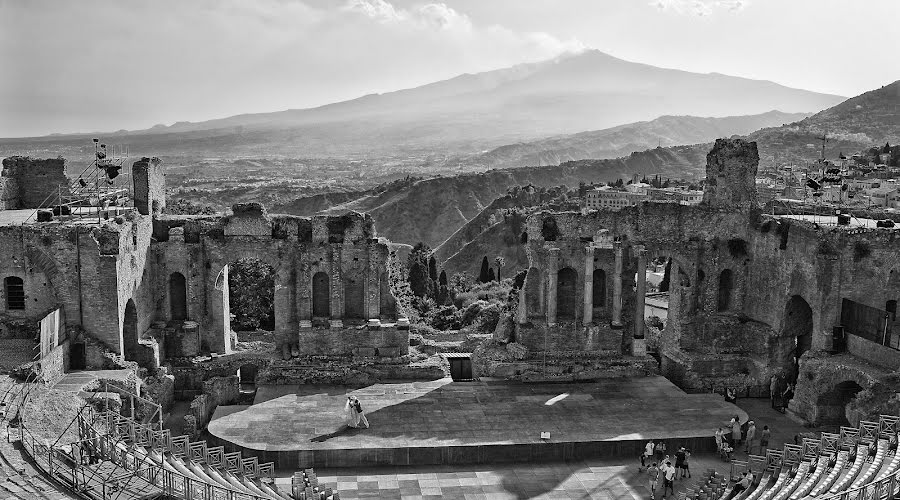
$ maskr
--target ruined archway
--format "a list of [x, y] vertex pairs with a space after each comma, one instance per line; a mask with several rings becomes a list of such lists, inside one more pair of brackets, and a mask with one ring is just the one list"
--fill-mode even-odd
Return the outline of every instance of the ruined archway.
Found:
[[790, 346], [783, 355], [782, 364], [789, 366], [789, 381], [796, 381], [798, 369], [797, 360], [812, 347], [813, 320], [811, 306], [799, 295], [794, 295], [787, 301], [784, 311], [781, 334], [782, 345]]
[[330, 282], [329, 275], [322, 271], [315, 273], [312, 279], [312, 296], [313, 294], [312, 314], [314, 318], [328, 318], [331, 316], [330, 299]]
[[170, 320], [181, 321], [188, 319], [187, 312], [187, 293], [186, 280], [183, 274], [177, 272], [170, 274], [169, 282]]
[[864, 389], [856, 382], [851, 380], [839, 383], [829, 390], [820, 394], [816, 401], [818, 412], [818, 424], [850, 425], [846, 415], [847, 406], [854, 397]]
[[720, 273], [718, 287], [718, 294], [717, 311], [721, 312], [730, 310], [732, 306], [733, 285], [733, 272], [729, 269], [725, 269]]
[[126, 304], [124, 314], [122, 327], [124, 355], [129, 360], [135, 360], [137, 355], [138, 342], [139, 338], [138, 322], [138, 318], [135, 304], [133, 299], [129, 299]]
[[573, 320], [576, 318], [577, 302], [577, 274], [574, 269], [567, 267], [559, 271], [557, 277], [557, 319]]
[[274, 331], [275, 327], [275, 271], [272, 266], [256, 258], [250, 257], [245, 257], [228, 264], [228, 296], [230, 311], [232, 316], [231, 327], [232, 331], [252, 331], [258, 329]]
[[606, 272], [602, 269], [594, 269], [592, 279], [593, 279], [592, 290], [592, 305], [594, 309], [605, 308], [607, 301], [607, 289]]

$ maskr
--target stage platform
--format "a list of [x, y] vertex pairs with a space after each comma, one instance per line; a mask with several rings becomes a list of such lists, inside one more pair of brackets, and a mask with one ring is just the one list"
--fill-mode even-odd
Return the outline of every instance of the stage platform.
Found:
[[[667, 439], [670, 454], [681, 444], [697, 451], [714, 451], [714, 432], [736, 414], [745, 422], [746, 413], [714, 394], [687, 394], [661, 376], [615, 380], [592, 383], [565, 383], [531, 384], [508, 382], [454, 382], [449, 379], [425, 382], [377, 384], [357, 389], [338, 386], [259, 386], [254, 406], [218, 406], [208, 427], [210, 444], [275, 462], [279, 468], [314, 467], [353, 467], [383, 465], [425, 465], [576, 460], [590, 458], [637, 457], [648, 439]], [[347, 394], [357, 395], [372, 427], [368, 429], [347, 429], [342, 416]], [[541, 439], [541, 432], [550, 432], [550, 439]]]

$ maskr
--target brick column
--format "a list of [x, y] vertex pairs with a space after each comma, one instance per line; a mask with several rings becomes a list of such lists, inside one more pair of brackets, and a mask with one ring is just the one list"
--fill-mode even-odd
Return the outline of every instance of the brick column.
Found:
[[622, 307], [622, 285], [623, 251], [621, 241], [616, 240], [613, 244], [615, 258], [615, 262], [613, 274], [613, 294], [612, 315], [611, 326], [615, 329], [622, 329], [621, 317]]
[[593, 279], [594, 263], [593, 259], [594, 253], [594, 249], [592, 245], [585, 247], [585, 266], [584, 275], [583, 324], [588, 324], [592, 322], [593, 302]]
[[646, 270], [647, 266], [646, 251], [644, 245], [635, 245], [634, 250], [637, 257], [636, 290], [634, 317], [634, 338], [643, 338], [644, 334], [644, 317], [646, 286]]
[[547, 302], [546, 306], [548, 327], [556, 324], [557, 308], [557, 289], [558, 265], [560, 250], [557, 248], [548, 249], [548, 259]]

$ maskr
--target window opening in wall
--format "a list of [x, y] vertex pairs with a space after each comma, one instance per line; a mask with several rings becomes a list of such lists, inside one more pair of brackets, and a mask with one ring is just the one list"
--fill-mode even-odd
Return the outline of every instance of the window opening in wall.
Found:
[[259, 330], [274, 331], [275, 327], [274, 295], [275, 289], [275, 272], [273, 267], [256, 258], [244, 258], [228, 264], [229, 307], [232, 316], [231, 329], [235, 331], [252, 331]]
[[726, 269], [721, 272], [719, 280], [718, 307], [718, 312], [726, 311], [731, 308], [731, 303], [733, 287], [733, 279], [732, 270]]
[[557, 276], [557, 318], [560, 319], [574, 320], [576, 318], [577, 302], [577, 274], [575, 270], [567, 267], [560, 270]]
[[24, 284], [22, 278], [13, 276], [5, 278], [4, 285], [7, 309], [10, 310], [25, 310], [25, 301]]
[[316, 318], [326, 318], [330, 317], [330, 280], [327, 273], [321, 271], [314, 274], [312, 280], [313, 308], [312, 315]]

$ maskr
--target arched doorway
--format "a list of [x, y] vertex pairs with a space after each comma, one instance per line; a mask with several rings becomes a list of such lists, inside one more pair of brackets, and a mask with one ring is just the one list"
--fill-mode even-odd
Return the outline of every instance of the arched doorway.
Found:
[[175, 272], [170, 275], [169, 280], [170, 319], [176, 321], [183, 321], [187, 319], [187, 300], [186, 279], [180, 272]]
[[364, 288], [364, 281], [359, 277], [348, 277], [344, 279], [344, 319], [366, 319], [365, 309]]
[[135, 360], [139, 337], [138, 336], [138, 320], [136, 308], [133, 299], [129, 299], [126, 304], [123, 321], [123, 344], [125, 357], [129, 360]]
[[574, 269], [566, 267], [559, 271], [557, 277], [557, 319], [573, 320], [576, 318], [577, 302], [577, 274]]
[[798, 373], [797, 360], [812, 347], [813, 318], [810, 306], [800, 295], [795, 295], [790, 298], [785, 306], [781, 336], [791, 347], [788, 354], [789, 359], [785, 360], [790, 363], [790, 381], [795, 383]]
[[593, 272], [593, 280], [592, 291], [593, 295], [592, 300], [592, 305], [594, 309], [605, 308], [607, 301], [607, 296], [606, 273], [603, 269], [595, 269]]
[[718, 295], [718, 302], [717, 311], [721, 312], [731, 310], [732, 303], [733, 281], [733, 272], [729, 269], [724, 269], [719, 276]]
[[862, 389], [860, 385], [854, 381], [845, 381], [836, 385], [830, 390], [819, 395], [817, 400], [818, 418], [818, 423], [822, 424], [841, 425], [851, 425], [846, 416], [846, 410], [847, 406], [850, 402]]
[[327, 273], [321, 271], [314, 274], [312, 281], [313, 309], [312, 313], [313, 317], [320, 318], [328, 318], [331, 316], [330, 309], [330, 289], [329, 285], [330, 281]]
[[274, 295], [275, 291], [275, 272], [272, 266], [256, 258], [243, 258], [228, 264], [228, 296], [230, 312], [233, 316], [230, 327], [234, 331], [253, 331], [258, 329], [273, 331], [275, 327]]

